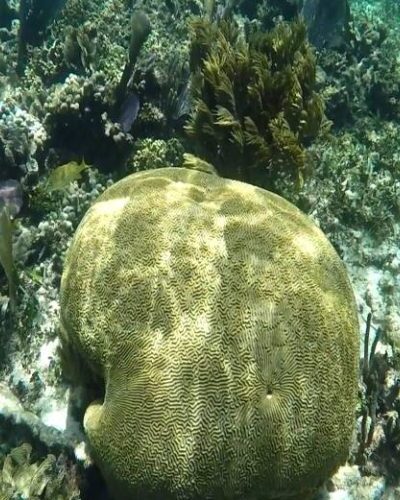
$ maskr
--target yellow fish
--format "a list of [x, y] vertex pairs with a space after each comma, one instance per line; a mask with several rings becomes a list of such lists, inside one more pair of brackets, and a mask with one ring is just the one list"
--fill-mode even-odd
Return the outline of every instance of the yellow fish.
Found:
[[80, 164], [75, 161], [71, 161], [63, 165], [56, 167], [50, 174], [48, 178], [46, 186], [46, 190], [49, 192], [66, 189], [70, 183], [81, 178], [81, 173], [85, 170], [91, 166], [85, 163], [83, 158]]

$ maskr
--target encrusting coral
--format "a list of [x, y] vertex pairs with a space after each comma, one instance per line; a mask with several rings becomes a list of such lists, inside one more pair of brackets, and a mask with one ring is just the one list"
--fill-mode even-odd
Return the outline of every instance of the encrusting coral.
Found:
[[357, 310], [345, 268], [323, 233], [306, 216], [283, 198], [257, 187], [201, 171], [182, 168], [165, 168], [132, 174], [107, 189], [87, 212], [75, 235], [66, 258], [61, 285], [61, 339], [67, 356], [75, 355], [86, 371], [105, 381], [104, 401], [94, 401], [85, 412], [84, 425], [94, 458], [103, 473], [115, 499], [138, 498], [233, 499], [310, 498], [314, 491], [346, 459], [353, 426], [356, 401], [359, 348]]
[[186, 129], [195, 147], [194, 153], [213, 164], [221, 175], [263, 186], [273, 188], [274, 178], [281, 173], [288, 173], [301, 182], [308, 164], [305, 145], [319, 134], [322, 125], [326, 123], [322, 98], [314, 91], [315, 75], [315, 59], [312, 51], [306, 40], [306, 29], [303, 22], [281, 23], [268, 33], [256, 31], [245, 38], [233, 21], [212, 22], [204, 18], [197, 18], [192, 24], [190, 56], [191, 60], [192, 84], [195, 106]]

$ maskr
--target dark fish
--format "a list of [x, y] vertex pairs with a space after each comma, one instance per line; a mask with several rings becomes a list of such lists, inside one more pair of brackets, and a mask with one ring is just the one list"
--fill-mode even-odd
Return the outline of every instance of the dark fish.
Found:
[[182, 118], [186, 118], [189, 115], [190, 111], [189, 82], [189, 78], [182, 88], [178, 96], [175, 109], [173, 115], [174, 120], [178, 121]]
[[23, 193], [21, 185], [17, 180], [7, 180], [5, 181], [0, 181], [0, 210], [4, 207], [6, 207], [9, 215], [13, 218], [19, 213], [22, 207], [23, 203]]
[[324, 47], [335, 48], [340, 47], [345, 42], [345, 35], [350, 19], [349, 0], [336, 0], [330, 2], [326, 0], [304, 0], [301, 14], [305, 21], [307, 26], [309, 39], [311, 43], [319, 49]]
[[128, 92], [121, 106], [119, 115], [118, 122], [121, 126], [121, 128], [124, 133], [128, 133], [136, 119], [140, 108], [140, 103], [137, 94], [132, 92]]

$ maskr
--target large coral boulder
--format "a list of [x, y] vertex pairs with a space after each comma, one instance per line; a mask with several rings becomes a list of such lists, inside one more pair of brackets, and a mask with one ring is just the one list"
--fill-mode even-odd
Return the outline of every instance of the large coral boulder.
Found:
[[199, 171], [176, 168], [167, 168], [134, 174], [111, 186], [88, 211], [76, 233], [66, 259], [61, 288], [62, 343], [85, 360], [86, 368], [104, 380], [105, 400], [89, 405], [83, 422], [93, 454], [116, 499], [239, 499], [306, 498], [346, 459], [353, 427], [357, 388], [358, 326], [355, 302], [344, 266], [325, 236], [303, 213], [282, 198], [259, 188]]

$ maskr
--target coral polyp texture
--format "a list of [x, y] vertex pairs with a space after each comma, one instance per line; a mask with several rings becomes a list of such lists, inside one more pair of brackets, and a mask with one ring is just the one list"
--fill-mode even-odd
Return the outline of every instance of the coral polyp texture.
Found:
[[235, 499], [310, 498], [318, 486], [346, 460], [353, 427], [357, 389], [358, 354], [358, 323], [354, 298], [344, 265], [323, 233], [302, 212], [281, 197], [257, 187], [203, 172], [179, 168], [166, 168], [132, 174], [107, 189], [90, 208], [78, 228], [66, 258], [61, 287], [61, 332], [65, 351], [82, 359], [87, 370], [105, 382], [104, 401], [94, 401], [85, 412], [84, 425], [94, 457], [115, 499]]

